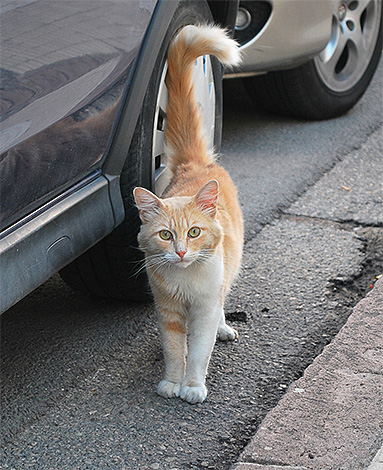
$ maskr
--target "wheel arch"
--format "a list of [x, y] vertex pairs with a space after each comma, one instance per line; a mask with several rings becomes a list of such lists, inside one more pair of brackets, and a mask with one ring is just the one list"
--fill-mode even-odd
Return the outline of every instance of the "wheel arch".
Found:
[[[127, 90], [113, 139], [106, 159], [103, 166], [103, 174], [111, 178], [120, 175], [126, 158], [135, 128], [149, 83], [152, 71], [168, 28], [174, 15], [182, 0], [173, 1], [159, 0], [141, 45], [127, 86]], [[208, 0], [207, 2], [215, 22], [221, 26], [227, 28], [233, 32], [239, 0]]]

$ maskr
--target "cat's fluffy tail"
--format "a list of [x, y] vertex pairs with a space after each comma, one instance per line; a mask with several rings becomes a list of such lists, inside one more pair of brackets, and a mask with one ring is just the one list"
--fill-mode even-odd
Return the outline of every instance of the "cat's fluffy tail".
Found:
[[171, 42], [168, 55], [168, 71], [166, 81], [168, 92], [167, 117], [165, 130], [167, 163], [168, 167], [173, 173], [179, 165], [193, 162], [201, 164], [210, 164], [213, 160], [213, 154], [207, 147], [207, 141], [203, 126], [203, 121], [199, 107], [195, 99], [192, 81], [194, 61], [201, 55], [215, 55], [225, 66], [233, 66], [240, 63], [240, 53], [237, 43], [229, 37], [226, 31], [218, 27], [205, 25], [197, 26], [190, 25], [183, 28]]

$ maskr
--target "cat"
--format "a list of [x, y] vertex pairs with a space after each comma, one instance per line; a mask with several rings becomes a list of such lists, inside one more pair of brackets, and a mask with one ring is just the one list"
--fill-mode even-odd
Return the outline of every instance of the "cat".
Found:
[[140, 249], [144, 252], [146, 268], [157, 311], [165, 365], [164, 375], [157, 388], [158, 394], [167, 398], [178, 397], [192, 404], [203, 402], [207, 395], [205, 379], [209, 362], [216, 338], [225, 341], [237, 339], [238, 332], [226, 324], [223, 306], [225, 297], [240, 268], [243, 245], [243, 220], [236, 189], [227, 172], [216, 163], [214, 155], [207, 149], [207, 140], [204, 134], [201, 113], [195, 100], [192, 82], [192, 67], [198, 56], [209, 54], [215, 55], [224, 65], [234, 65], [240, 62], [240, 53], [236, 42], [228, 37], [225, 31], [215, 26], [196, 26], [190, 25], [183, 28], [171, 42], [168, 55], [168, 70], [166, 80], [168, 99], [165, 131], [167, 164], [173, 176], [162, 199], [144, 188], [134, 188], [134, 196], [142, 223], [138, 237]]

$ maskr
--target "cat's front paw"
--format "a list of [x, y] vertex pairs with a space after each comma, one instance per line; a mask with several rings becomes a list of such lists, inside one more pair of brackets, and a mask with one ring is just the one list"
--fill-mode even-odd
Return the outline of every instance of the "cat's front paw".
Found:
[[218, 339], [221, 341], [232, 341], [238, 338], [238, 331], [225, 324], [223, 326], [219, 326], [217, 334]]
[[185, 401], [191, 404], [202, 403], [205, 399], [207, 395], [207, 390], [205, 386], [203, 385], [199, 385], [201, 386], [183, 386], [180, 393], [180, 397]]
[[174, 383], [166, 380], [162, 380], [158, 385], [157, 389], [157, 393], [161, 396], [167, 398], [171, 398], [178, 397], [180, 396], [181, 384], [179, 383]]

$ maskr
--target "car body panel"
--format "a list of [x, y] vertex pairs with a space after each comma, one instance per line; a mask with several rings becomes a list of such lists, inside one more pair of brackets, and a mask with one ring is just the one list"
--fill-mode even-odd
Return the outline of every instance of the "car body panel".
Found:
[[262, 30], [251, 40], [242, 46], [243, 61], [240, 67], [236, 68], [233, 72], [263, 72], [293, 67], [309, 59], [318, 53], [325, 47], [331, 36], [332, 15], [334, 10], [334, 0], [270, 0], [272, 8], [271, 14]]

